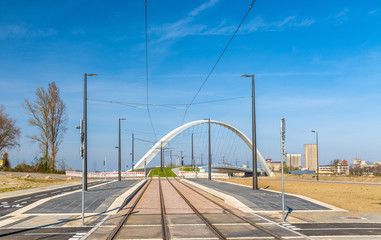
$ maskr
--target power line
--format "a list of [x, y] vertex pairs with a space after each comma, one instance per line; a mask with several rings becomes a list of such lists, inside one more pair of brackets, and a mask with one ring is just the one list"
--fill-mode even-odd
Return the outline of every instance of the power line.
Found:
[[152, 129], [156, 139], [157, 137], [156, 132], [154, 127], [151, 115], [149, 109], [149, 93], [148, 68], [148, 23], [147, 4], [147, 0], [145, 0], [145, 31], [146, 49], [146, 97], [147, 97], [146, 101], [147, 111]]
[[[129, 107], [141, 109], [146, 109], [146, 103], [126, 102], [109, 100], [93, 99], [88, 99], [88, 101], [102, 102], [106, 103], [117, 104]], [[183, 103], [167, 104], [160, 104], [150, 103], [152, 104], [148, 104], [148, 106], [155, 107], [159, 107], [175, 109], [184, 109], [188, 105]], [[240, 99], [251, 98], [251, 96], [242, 96], [240, 97], [236, 97], [221, 99], [206, 101], [193, 103], [193, 105], [205, 104], [218, 102], [227, 101], [237, 100]]]
[[182, 124], [183, 124], [188, 110], [193, 103], [196, 98], [203, 87], [206, 83], [212, 73], [222, 57], [233, 39], [244, 21], [252, 8], [253, 5], [255, 4], [256, 0], [253, 0], [248, 10], [237, 28], [232, 36], [223, 50], [220, 55], [216, 62], [205, 79], [200, 87], [191, 101], [190, 104], [188, 104], [184, 113]]

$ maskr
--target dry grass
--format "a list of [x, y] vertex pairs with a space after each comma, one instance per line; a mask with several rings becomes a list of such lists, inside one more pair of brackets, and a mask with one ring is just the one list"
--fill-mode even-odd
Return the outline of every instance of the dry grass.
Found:
[[[285, 192], [295, 194], [306, 196], [350, 211], [362, 211], [381, 212], [381, 186], [358, 185], [348, 184], [323, 183], [309, 182], [297, 182], [294, 181], [290, 182], [285, 182]], [[281, 181], [266, 180], [266, 178], [259, 178], [258, 183], [258, 187], [277, 191], [281, 191]], [[224, 181], [226, 181], [252, 186], [252, 178], [232, 178]]]
[[13, 176], [0, 176], [0, 193], [2, 192], [6, 192], [25, 189], [41, 187], [66, 183], [78, 181], [76, 180], [68, 180], [56, 179], [34, 178], [25, 178]]

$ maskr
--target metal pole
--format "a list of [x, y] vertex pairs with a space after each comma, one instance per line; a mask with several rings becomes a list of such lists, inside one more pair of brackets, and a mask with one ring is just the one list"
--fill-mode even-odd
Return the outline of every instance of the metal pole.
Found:
[[163, 172], [163, 154], [162, 141], [160, 145], [161, 147], [160, 152], [161, 166], [161, 172]]
[[84, 191], [87, 191], [87, 73], [85, 73], [84, 76], [84, 108], [83, 112], [84, 130], [84, 155], [83, 160], [84, 158], [83, 173], [84, 173], [83, 178]]
[[144, 168], [145, 178], [147, 178], [146, 167], [146, 160], [145, 158], [144, 164]]
[[203, 156], [201, 152], [201, 166], [203, 166]]
[[318, 147], [318, 132], [316, 132], [316, 141], [317, 155], [317, 181], [319, 181], [319, 162]]
[[257, 155], [256, 136], [256, 124], [255, 105], [255, 90], [254, 73], [252, 76], [252, 141], [253, 147], [252, 151], [253, 165], [253, 190], [257, 190], [258, 189], [257, 176]]
[[285, 211], [284, 186], [284, 169], [283, 171], [284, 163], [284, 156], [286, 155], [285, 146], [285, 118], [281, 119], [281, 174], [282, 200], [282, 222], [285, 222]]
[[132, 171], [134, 171], [134, 134], [132, 134]]
[[119, 133], [118, 154], [118, 181], [121, 181], [121, 120], [119, 117]]
[[106, 157], [105, 155], [104, 166], [104, 175], [105, 179], [104, 179], [106, 182]]
[[83, 163], [82, 170], [83, 168], [82, 172], [82, 176], [83, 174], [82, 179], [82, 225], [85, 225], [84, 221], [84, 217], [85, 199], [85, 173], [84, 168], [85, 170], [85, 162], [83, 157], [82, 165]]
[[192, 162], [192, 171], [194, 171], [194, 159], [193, 144], [193, 134], [192, 132], [191, 139], [191, 150], [192, 154], [191, 152]]
[[208, 128], [208, 171], [209, 169], [208, 174], [208, 180], [211, 180], [211, 170], [212, 172], [211, 167], [211, 134], [210, 123], [210, 119], [209, 117]]
[[181, 160], [180, 158], [181, 162], [182, 170], [183, 172], [183, 156], [182, 155], [183, 151], [181, 151]]
[[170, 167], [173, 167], [172, 162], [172, 150], [170, 150], [170, 160], [171, 164]]

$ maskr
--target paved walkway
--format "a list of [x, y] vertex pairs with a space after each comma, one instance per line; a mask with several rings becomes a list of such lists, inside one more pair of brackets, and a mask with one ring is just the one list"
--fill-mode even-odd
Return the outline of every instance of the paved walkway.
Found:
[[[122, 181], [117, 181], [107, 184], [99, 186], [89, 189], [85, 194], [85, 213], [100, 213], [106, 211], [115, 200], [118, 197], [142, 180], [124, 180]], [[26, 214], [39, 213], [45, 214], [48, 213], [81, 213], [81, 191], [74, 193], [55, 198], [48, 201], [26, 212]]]
[[[205, 186], [224, 193], [232, 196], [243, 203], [250, 208], [255, 211], [282, 211], [281, 200], [281, 194], [264, 190], [259, 190], [254, 192], [251, 188], [243, 186], [216, 181], [210, 181], [202, 179], [186, 179]], [[330, 210], [330, 209], [321, 205], [306, 200], [299, 197], [293, 196], [286, 194], [285, 197], [285, 209], [288, 210]]]

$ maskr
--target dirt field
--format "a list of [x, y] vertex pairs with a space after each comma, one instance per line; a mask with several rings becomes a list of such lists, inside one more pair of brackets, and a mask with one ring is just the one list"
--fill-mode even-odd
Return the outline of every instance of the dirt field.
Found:
[[[354, 182], [375, 183], [381, 183], [381, 177], [377, 177], [372, 175], [366, 176], [345, 175], [319, 175], [319, 180], [324, 181], [331, 181]], [[297, 175], [285, 174], [285, 179], [288, 180], [316, 180], [315, 175]], [[271, 178], [272, 179], [281, 179], [281, 174], [279, 173], [275, 173], [275, 177]], [[262, 177], [265, 179], [268, 177]]]
[[0, 175], [0, 193], [2, 192], [6, 192], [25, 189], [41, 187], [52, 185], [67, 183], [77, 181], [72, 179], [70, 180], [59, 179], [50, 177], [50, 175], [42, 175], [43, 178], [37, 178], [30, 176], [28, 178], [26, 173], [23, 177], [17, 176], [10, 176], [9, 174], [13, 173], [9, 173], [7, 174], [9, 175]]
[[[309, 182], [294, 182], [285, 182], [285, 192], [306, 196], [350, 211], [367, 212], [381, 212], [381, 186], [358, 185], [348, 184], [323, 183]], [[258, 179], [258, 187], [272, 190], [281, 191], [281, 181], [270, 181], [263, 177]], [[226, 181], [252, 186], [252, 178], [232, 178]], [[324, 180], [337, 181], [330, 179], [326, 179]]]

